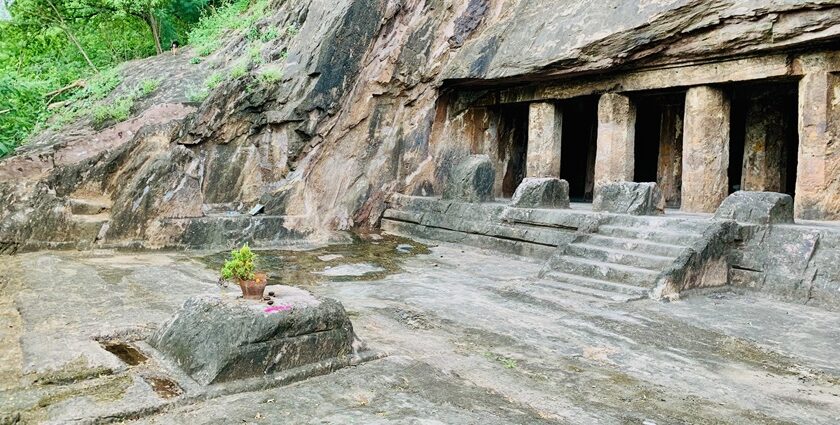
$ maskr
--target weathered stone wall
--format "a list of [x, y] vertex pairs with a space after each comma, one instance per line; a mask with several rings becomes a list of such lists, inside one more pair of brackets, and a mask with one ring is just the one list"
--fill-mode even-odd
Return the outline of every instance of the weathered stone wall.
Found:
[[730, 280], [733, 285], [756, 289], [789, 300], [836, 309], [840, 309], [840, 235], [840, 229], [835, 226], [817, 227], [808, 227], [796, 225], [776, 225], [774, 226], [749, 226], [742, 228], [737, 247], [730, 252]]

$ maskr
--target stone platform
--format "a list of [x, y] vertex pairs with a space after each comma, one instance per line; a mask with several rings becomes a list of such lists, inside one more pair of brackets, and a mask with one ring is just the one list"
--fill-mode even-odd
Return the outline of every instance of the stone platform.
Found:
[[273, 304], [247, 300], [230, 294], [198, 296], [187, 300], [175, 316], [150, 337], [148, 343], [164, 356], [175, 363], [199, 384], [207, 385], [263, 376], [331, 359], [343, 358], [360, 351], [364, 346], [355, 336], [352, 325], [342, 305], [333, 299], [317, 299], [305, 290], [284, 286], [269, 286], [266, 291]]
[[464, 244], [547, 261], [540, 276], [547, 280], [541, 283], [550, 291], [573, 292], [608, 300], [623, 302], [647, 297], [673, 299], [690, 290], [734, 286], [755, 289], [786, 300], [840, 309], [840, 225], [814, 222], [788, 223], [793, 215], [785, 212], [787, 219], [769, 218], [756, 221], [759, 215], [776, 214], [767, 202], [743, 200], [752, 197], [766, 197], [771, 195], [741, 193], [732, 195], [719, 215], [682, 213], [671, 209], [658, 216], [637, 216], [594, 211], [591, 205], [573, 204], [568, 208], [518, 208], [503, 200], [476, 204], [429, 197], [393, 195], [381, 221], [383, 230], [399, 235]]

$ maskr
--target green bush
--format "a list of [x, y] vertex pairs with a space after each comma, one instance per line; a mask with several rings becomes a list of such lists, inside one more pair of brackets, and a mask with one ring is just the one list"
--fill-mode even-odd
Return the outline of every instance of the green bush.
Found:
[[149, 95], [158, 89], [160, 85], [161, 81], [160, 79], [148, 79], [142, 81], [139, 88], [138, 93], [138, 97], [144, 97]]
[[221, 73], [217, 72], [209, 76], [205, 81], [205, 86], [210, 90], [214, 89], [220, 85], [224, 80], [224, 78]]
[[206, 88], [200, 87], [190, 86], [185, 91], [185, 95], [190, 102], [194, 103], [198, 103], [202, 102], [209, 96], [209, 92]]
[[226, 260], [225, 264], [221, 270], [221, 277], [225, 280], [230, 280], [234, 279], [246, 281], [255, 279], [255, 262], [257, 258], [256, 254], [252, 252], [247, 243], [241, 249], [231, 251], [230, 259]]

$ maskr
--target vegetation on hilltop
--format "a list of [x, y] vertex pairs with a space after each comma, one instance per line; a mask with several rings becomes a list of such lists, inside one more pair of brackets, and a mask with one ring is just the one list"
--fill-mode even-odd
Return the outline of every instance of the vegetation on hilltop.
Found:
[[120, 63], [161, 53], [174, 41], [195, 46], [198, 54], [206, 56], [219, 47], [223, 36], [232, 30], [250, 31], [267, 6], [268, 0], [16, 0], [10, 8], [12, 20], [0, 22], [0, 157], [10, 153], [42, 126], [60, 126], [80, 117], [88, 117], [94, 125], [127, 118], [134, 101], [153, 92], [161, 81], [144, 81], [114, 101], [114, 106], [95, 105], [122, 82], [116, 68]]

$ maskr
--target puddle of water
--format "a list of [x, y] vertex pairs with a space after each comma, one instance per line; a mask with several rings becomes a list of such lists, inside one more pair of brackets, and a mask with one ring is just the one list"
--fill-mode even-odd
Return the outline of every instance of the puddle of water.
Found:
[[149, 359], [136, 348], [126, 343], [117, 341], [104, 341], [100, 343], [105, 350], [113, 354], [125, 363], [131, 366], [135, 366], [145, 362]]
[[[267, 273], [270, 285], [312, 286], [325, 281], [343, 282], [348, 281], [375, 281], [400, 272], [404, 261], [413, 256], [430, 253], [429, 249], [424, 245], [409, 239], [390, 235], [353, 235], [353, 242], [348, 244], [338, 244], [307, 251], [277, 250], [259, 250], [258, 268]], [[230, 252], [221, 252], [199, 258], [202, 262], [214, 269], [220, 269]], [[365, 270], [359, 270], [362, 265]]]
[[143, 378], [161, 398], [167, 399], [176, 397], [182, 395], [184, 392], [182, 388], [174, 381], [168, 378], [151, 376], [144, 376]]

